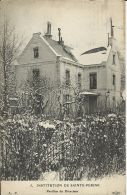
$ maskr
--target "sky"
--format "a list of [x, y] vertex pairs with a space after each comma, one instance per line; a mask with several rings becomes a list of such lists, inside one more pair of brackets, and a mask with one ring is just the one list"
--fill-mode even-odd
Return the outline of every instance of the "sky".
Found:
[[112, 17], [114, 28], [115, 37], [117, 40], [117, 44], [119, 49], [122, 54], [124, 53], [124, 0], [63, 0], [26, 0], [1, 0], [0, 7], [0, 14], [1, 16], [5, 14], [10, 20], [15, 27], [19, 35], [25, 37], [25, 45], [29, 41], [33, 33], [38, 32], [42, 32], [42, 36], [46, 31], [47, 26], [47, 21], [50, 21], [52, 24], [52, 31], [53, 39], [58, 40], [58, 29], [60, 26], [63, 39], [65, 44], [70, 46], [70, 47], [74, 48], [74, 52], [76, 52], [79, 54], [94, 47], [103, 46], [107, 46], [108, 35], [106, 34], [110, 32], [110, 24], [109, 20], [111, 16]]

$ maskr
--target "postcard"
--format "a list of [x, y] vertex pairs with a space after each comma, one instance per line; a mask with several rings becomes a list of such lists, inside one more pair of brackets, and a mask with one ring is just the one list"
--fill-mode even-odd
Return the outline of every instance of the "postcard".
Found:
[[68, 195], [72, 194], [77, 195], [125, 195], [125, 167], [126, 163], [125, 146], [126, 139], [125, 136], [125, 1], [121, 0], [50, 0], [1, 0], [0, 3], [0, 152], [1, 195]]

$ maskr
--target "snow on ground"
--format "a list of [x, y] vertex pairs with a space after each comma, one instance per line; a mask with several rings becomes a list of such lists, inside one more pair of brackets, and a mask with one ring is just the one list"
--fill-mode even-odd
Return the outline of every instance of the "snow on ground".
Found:
[[51, 124], [48, 122], [43, 122], [43, 121], [39, 123], [39, 126], [43, 126], [46, 130], [47, 128], [50, 129], [55, 129], [55, 125]]
[[46, 180], [55, 181], [59, 181], [59, 173], [54, 171], [49, 171], [51, 172], [46, 172], [41, 175], [40, 180]]

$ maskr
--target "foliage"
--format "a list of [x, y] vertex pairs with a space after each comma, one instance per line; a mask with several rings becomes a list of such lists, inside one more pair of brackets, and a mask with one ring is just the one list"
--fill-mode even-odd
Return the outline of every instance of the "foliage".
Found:
[[125, 117], [118, 115], [106, 115], [102, 116], [96, 115], [87, 116], [83, 119], [79, 119], [76, 121], [56, 121], [46, 120], [45, 116], [39, 117], [27, 115], [15, 115], [14, 117], [6, 120], [2, 118], [1, 119], [1, 179], [6, 180], [36, 180], [46, 171], [59, 171], [61, 176], [61, 180], [77, 180], [82, 178], [84, 173], [89, 179], [93, 177], [96, 178], [115, 173], [124, 173], [125, 169]]

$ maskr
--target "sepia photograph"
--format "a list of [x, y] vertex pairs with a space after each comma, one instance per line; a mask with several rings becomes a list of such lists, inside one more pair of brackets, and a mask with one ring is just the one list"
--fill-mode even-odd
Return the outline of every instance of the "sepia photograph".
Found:
[[[125, 195], [125, 179], [126, 155], [125, 144], [126, 140], [125, 131], [125, 100], [125, 4], [124, 0], [55, 0], [1, 0], [0, 3], [0, 161], [1, 195], [19, 195], [66, 194], [74, 193], [80, 195], [85, 194], [85, 189], [94, 185], [91, 192], [86, 195]], [[58, 191], [47, 191], [39, 194], [32, 192], [28, 193], [10, 190], [6, 187], [12, 183], [14, 188], [14, 182], [20, 185], [20, 189], [23, 189], [22, 182], [27, 182], [32, 185], [38, 185], [57, 182], [63, 189], [65, 181], [72, 189], [70, 190]], [[75, 191], [74, 182], [78, 182], [76, 187], [83, 187], [83, 193]], [[102, 183], [101, 188], [104, 191], [94, 193], [100, 182]], [[87, 182], [91, 185], [84, 188]], [[113, 188], [110, 193], [110, 184]], [[116, 181], [117, 185], [112, 184]]]

